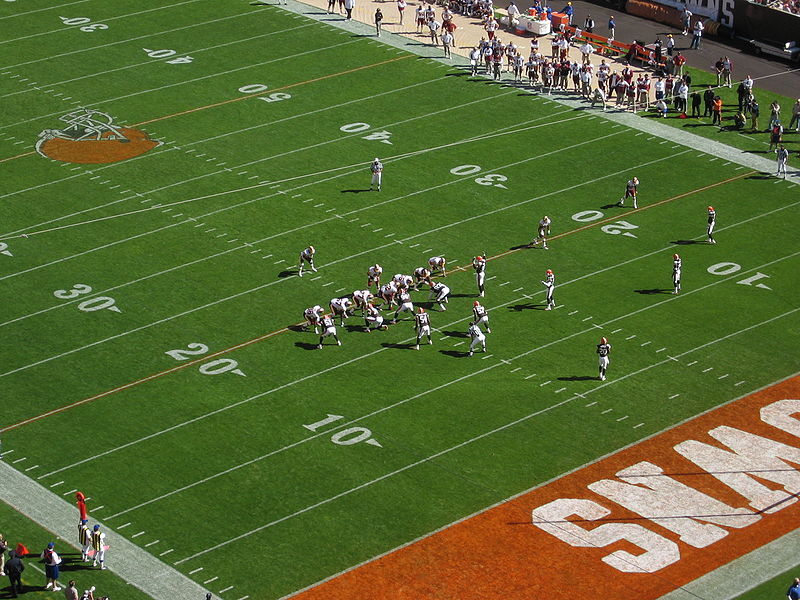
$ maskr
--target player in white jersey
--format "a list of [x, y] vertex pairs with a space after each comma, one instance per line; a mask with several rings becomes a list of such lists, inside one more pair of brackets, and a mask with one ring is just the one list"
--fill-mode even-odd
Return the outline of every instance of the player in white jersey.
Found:
[[409, 312], [414, 316], [414, 310], [409, 291], [405, 287], [401, 287], [398, 291], [399, 305], [394, 315], [392, 322], [396, 324], [400, 313]]
[[303, 315], [307, 323], [306, 328], [313, 327], [315, 334], [319, 334], [319, 327], [323, 312], [322, 306], [315, 305], [306, 309], [305, 308]]
[[715, 210], [713, 206], [708, 206], [707, 229], [708, 244], [714, 244], [716, 243], [713, 236], [713, 232], [715, 227], [716, 221], [716, 214]]
[[426, 335], [428, 340], [428, 345], [432, 344], [430, 320], [428, 313], [420, 306], [416, 315], [415, 315], [415, 327], [417, 335], [415, 350], [419, 350], [420, 343], [423, 335]]
[[408, 275], [399, 274], [395, 274], [392, 280], [398, 287], [404, 287], [409, 288], [413, 285], [414, 281], [412, 277]]
[[389, 282], [381, 287], [379, 292], [379, 296], [386, 304], [386, 308], [390, 309], [394, 306], [395, 302], [395, 295], [397, 292], [397, 285], [393, 282]]
[[313, 272], [316, 272], [317, 270], [314, 264], [314, 256], [316, 251], [314, 246], [309, 246], [300, 253], [299, 258], [299, 270], [298, 275], [302, 278], [304, 264], [307, 262]]
[[540, 243], [543, 243], [543, 249], [549, 249], [547, 245], [547, 238], [550, 234], [551, 220], [546, 214], [539, 222], [537, 236], [528, 246], [534, 246]]
[[383, 165], [380, 160], [376, 157], [370, 166], [370, 170], [372, 174], [371, 187], [370, 189], [373, 190], [377, 185], [377, 191], [381, 191]]
[[414, 278], [414, 291], [417, 291], [421, 283], [429, 284], [431, 280], [431, 273], [427, 268], [419, 267], [414, 270], [413, 276]]
[[317, 349], [322, 349], [323, 343], [325, 337], [332, 336], [336, 342], [338, 346], [341, 346], [341, 342], [338, 337], [337, 334], [334, 317], [326, 314], [322, 316], [321, 322], [323, 331], [319, 339], [319, 344], [317, 345]]
[[445, 311], [447, 310], [445, 304], [447, 304], [450, 291], [449, 287], [440, 282], [430, 282], [431, 295], [430, 298], [439, 305], [440, 310]]
[[482, 352], [486, 352], [486, 340], [485, 336], [476, 323], [471, 322], [469, 326], [468, 333], [471, 339], [470, 346], [468, 353], [468, 356], [472, 356], [476, 346], [481, 345], [482, 349]]
[[380, 280], [383, 270], [381, 266], [376, 263], [376, 264], [368, 268], [368, 276], [367, 285], [369, 289], [374, 283], [376, 289], [380, 289]]
[[596, 352], [599, 356], [599, 379], [603, 382], [606, 378], [606, 371], [610, 361], [609, 356], [611, 349], [611, 344], [609, 344], [606, 337], [602, 337], [596, 348]]
[[365, 332], [371, 333], [373, 325], [375, 329], [387, 330], [388, 326], [384, 324], [384, 319], [380, 312], [373, 304], [368, 304], [365, 320]]
[[634, 209], [638, 208], [637, 191], [639, 183], [638, 178], [634, 177], [626, 183], [626, 189], [625, 194], [620, 200], [618, 204], [620, 206], [624, 206], [624, 203], [627, 198], [632, 198]]
[[437, 271], [440, 271], [443, 277], [446, 277], [446, 258], [438, 256], [433, 256], [428, 261], [431, 273], [432, 274]]
[[681, 289], [681, 276], [682, 260], [678, 254], [673, 254], [673, 265], [672, 276], [674, 289], [673, 294], [678, 294]]
[[789, 156], [789, 152], [782, 144], [778, 144], [778, 146], [775, 151], [777, 158], [777, 169], [776, 178], [782, 174], [784, 179], [786, 178], [786, 167], [788, 160]]
[[481, 305], [479, 301], [474, 301], [473, 308], [474, 323], [479, 327], [483, 324], [486, 333], [491, 333], [491, 330], [489, 326], [489, 318], [488, 313], [485, 307]]
[[555, 306], [554, 296], [555, 280], [553, 271], [550, 269], [546, 269], [546, 279], [541, 282], [546, 288], [546, 306], [545, 310], [552, 310]]
[[374, 297], [372, 293], [368, 290], [355, 290], [353, 293], [354, 308], [362, 310], [362, 317], [365, 311], [368, 304], [371, 303]]
[[330, 305], [331, 313], [335, 321], [337, 315], [340, 319], [340, 325], [344, 326], [344, 320], [352, 314], [350, 310], [352, 307], [352, 303], [350, 299], [346, 297], [340, 298], [332, 298], [330, 301]]
[[475, 257], [472, 262], [472, 265], [475, 272], [476, 282], [478, 289], [479, 297], [484, 297], [485, 293], [485, 283], [486, 265], [487, 261], [485, 251], [483, 254]]

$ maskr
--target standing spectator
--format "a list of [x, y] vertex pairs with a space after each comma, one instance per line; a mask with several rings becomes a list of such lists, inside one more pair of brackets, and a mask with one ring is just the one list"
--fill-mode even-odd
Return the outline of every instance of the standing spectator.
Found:
[[700, 118], [701, 95], [696, 91], [691, 93], [692, 107], [692, 112], [691, 116]]
[[683, 69], [686, 62], [686, 58], [679, 52], [673, 57], [673, 62], [675, 66], [675, 74], [679, 77], [683, 77]]
[[5, 560], [5, 553], [8, 549], [8, 545], [3, 535], [0, 532], [0, 576], [5, 576], [4, 568]]
[[430, 31], [430, 35], [431, 43], [435, 45], [439, 45], [439, 32], [441, 28], [441, 24], [435, 19], [433, 19], [427, 23]]
[[722, 99], [718, 96], [715, 96], [713, 100], [712, 111], [712, 125], [716, 124], [722, 128], [721, 119], [723, 104]]
[[568, 20], [568, 25], [572, 26], [573, 22], [574, 9], [570, 0], [561, 12], [567, 16]]
[[445, 58], [451, 58], [451, 51], [450, 49], [453, 42], [453, 35], [449, 31], [445, 30], [445, 31], [441, 37], [442, 44]]
[[375, 12], [374, 18], [374, 22], [376, 30], [376, 37], [380, 37], [381, 30], [381, 26], [383, 19], [383, 15], [381, 9], [377, 8]]
[[722, 77], [723, 85], [725, 85], [729, 88], [732, 88], [732, 62], [727, 55], [722, 59]]
[[667, 38], [666, 47], [667, 55], [671, 57], [673, 56], [673, 54], [675, 43], [674, 38], [671, 34], [667, 34]]
[[80, 596], [78, 591], [76, 587], [76, 583], [75, 580], [71, 580], [68, 582], [68, 586], [65, 590], [65, 600], [80, 600]]
[[582, 58], [582, 64], [585, 65], [590, 64], [590, 57], [594, 50], [592, 45], [587, 42], [581, 46], [580, 50]]
[[59, 569], [59, 565], [61, 564], [62, 560], [55, 551], [53, 542], [49, 542], [45, 550], [41, 553], [41, 557], [45, 565], [45, 571], [47, 582], [44, 589], [51, 589], [54, 591], [59, 591], [63, 588], [58, 587]]
[[795, 578], [793, 583], [787, 591], [786, 595], [788, 600], [800, 600], [800, 578]]
[[717, 79], [717, 87], [721, 87], [723, 76], [723, 60], [721, 56], [715, 63], [714, 68]]
[[662, 48], [663, 44], [660, 38], [657, 38], [654, 43], [654, 54], [653, 59], [655, 62], [655, 68], [658, 69], [662, 63]]
[[715, 97], [714, 91], [710, 85], [708, 85], [703, 95], [704, 105], [704, 111], [703, 116], [712, 116], [712, 112], [713, 104]]
[[591, 15], [588, 15], [584, 22], [584, 30], [588, 33], [593, 33], [593, 30], [595, 26], [595, 22], [592, 18]]
[[700, 49], [702, 35], [703, 35], [704, 26], [701, 20], [696, 20], [693, 31], [693, 37], [689, 48], [696, 49]]
[[675, 103], [676, 111], [680, 111], [684, 116], [687, 110], [688, 101], [689, 87], [683, 79], [678, 82]]
[[513, 30], [514, 26], [514, 21], [518, 19], [520, 12], [518, 8], [514, 2], [510, 2], [507, 8], [507, 11], [509, 23], [508, 24], [509, 30]]
[[759, 126], [759, 122], [758, 121], [760, 113], [759, 105], [755, 97], [751, 95], [751, 99], [749, 105], [749, 110], [751, 117], [751, 129], [754, 131], [758, 130]]
[[796, 102], [792, 107], [792, 114], [788, 129], [792, 130], [792, 127], [795, 127], [795, 132], [800, 131], [800, 98], [798, 98]]
[[754, 84], [754, 81], [749, 74], [748, 74], [742, 82], [744, 85], [748, 93], [752, 93], [753, 88]]
[[742, 112], [746, 103], [749, 95], [749, 93], [742, 80], [739, 84], [737, 88], [737, 94], [739, 111]]
[[5, 571], [9, 578], [12, 596], [16, 598], [18, 593], [23, 593], [23, 590], [21, 580], [21, 575], [25, 568], [21, 558], [13, 551], [9, 551], [9, 559], [5, 566]]
[[778, 120], [771, 129], [770, 134], [770, 140], [769, 151], [772, 151], [773, 147], [774, 146], [778, 147], [782, 146], [783, 139], [782, 141], [783, 127]]
[[344, 0], [344, 5], [346, 13], [346, 20], [352, 20], [352, 12], [355, 7], [355, 0]]
[[609, 17], [608, 26], [609, 33], [608, 37], [610, 41], [615, 39], [615, 34], [616, 24], [614, 16]]
[[689, 29], [691, 26], [691, 20], [693, 13], [686, 8], [683, 9], [681, 16], [683, 28], [682, 35], [685, 36], [688, 34]]
[[404, 22], [404, 12], [407, 5], [405, 0], [397, 0], [396, 4], [399, 15], [399, 25], [403, 26]]
[[328, 0], [327, 13], [330, 14], [334, 14], [336, 9], [336, 0]]
[[780, 122], [780, 113], [781, 107], [776, 99], [771, 103], [770, 108], [770, 119], [767, 128], [769, 130], [771, 130], [775, 124]]
[[469, 57], [470, 61], [471, 73], [472, 76], [477, 76], [478, 67], [481, 57], [481, 53], [478, 47], [474, 47], [470, 52]]

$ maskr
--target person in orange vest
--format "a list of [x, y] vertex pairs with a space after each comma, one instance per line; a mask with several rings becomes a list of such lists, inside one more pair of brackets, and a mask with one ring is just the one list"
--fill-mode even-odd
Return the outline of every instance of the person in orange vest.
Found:
[[719, 96], [715, 96], [712, 105], [712, 125], [716, 124], [721, 127], [721, 119], [723, 104], [722, 100]]
[[75, 496], [80, 515], [80, 520], [87, 520], [87, 512], [85, 499], [86, 499], [85, 495], [81, 492], [76, 492]]

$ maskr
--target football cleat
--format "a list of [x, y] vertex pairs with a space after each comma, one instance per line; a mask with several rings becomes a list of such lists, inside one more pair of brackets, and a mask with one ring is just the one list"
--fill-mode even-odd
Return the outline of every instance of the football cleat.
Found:
[[121, 127], [114, 125], [112, 117], [102, 112], [92, 109], [80, 108], [59, 118], [68, 125], [61, 129], [45, 129], [40, 133], [35, 149], [41, 156], [63, 162], [83, 164], [102, 164], [118, 162], [139, 156], [161, 145], [159, 141], [152, 140], [146, 132], [130, 127]]

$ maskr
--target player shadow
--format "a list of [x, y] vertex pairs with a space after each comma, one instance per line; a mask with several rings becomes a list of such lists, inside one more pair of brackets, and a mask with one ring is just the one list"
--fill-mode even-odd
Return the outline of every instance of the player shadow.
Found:
[[442, 330], [441, 333], [446, 336], [456, 338], [466, 338], [468, 337], [468, 333], [463, 331], [446, 331]]
[[452, 357], [464, 357], [468, 356], [468, 351], [445, 350], [439, 350], [439, 352], [445, 355]]
[[670, 242], [671, 244], [680, 245], [686, 245], [703, 244], [708, 243], [697, 240], [675, 240]]
[[450, 293], [448, 298], [458, 298], [475, 297], [476, 295], [475, 293], [461, 294]]
[[588, 376], [569, 376], [565, 377], [558, 377], [557, 379], [560, 381], [583, 381], [596, 380], [598, 377]]
[[509, 250], [516, 250], [528, 248], [531, 248], [530, 244], [521, 244], [519, 245], [510, 247]]
[[305, 350], [313, 350], [317, 349], [317, 344], [310, 343], [306, 342], [299, 341], [294, 344], [297, 348], [301, 348]]
[[637, 293], [645, 295], [662, 294], [671, 294], [673, 290], [672, 288], [666, 289], [655, 288], [653, 289], [643, 289], [633, 290]]
[[773, 179], [773, 174], [761, 173], [760, 174], [747, 176], [746, 179], [753, 180], [766, 180]]
[[394, 343], [384, 342], [380, 345], [385, 348], [398, 349], [404, 349], [409, 350], [414, 349], [415, 343]]
[[545, 310], [546, 306], [547, 305], [528, 303], [519, 303], [521, 304], [509, 305], [506, 309], [517, 312], [520, 312], [524, 310]]
[[286, 328], [290, 331], [297, 332], [307, 332], [310, 330], [301, 325], [290, 325]]
[[364, 188], [366, 189], [351, 189], [341, 190], [340, 193], [356, 193], [368, 192], [373, 191], [369, 188]]
[[624, 208], [624, 206], [620, 207], [618, 203], [616, 201], [615, 203], [607, 204], [600, 207], [601, 210], [607, 210], [613, 208]]
[[278, 274], [278, 278], [285, 278], [299, 274], [297, 273], [299, 272], [295, 269], [291, 270], [286, 270], [282, 271]]

